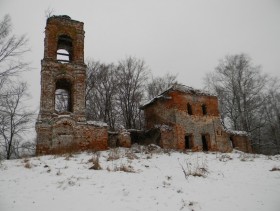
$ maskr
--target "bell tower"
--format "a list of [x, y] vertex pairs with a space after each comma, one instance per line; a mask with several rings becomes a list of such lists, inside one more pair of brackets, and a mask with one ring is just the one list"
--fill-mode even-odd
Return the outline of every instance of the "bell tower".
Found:
[[[90, 135], [85, 135], [85, 131], [89, 130], [93, 135], [97, 127], [87, 122], [85, 115], [85, 93], [86, 71], [86, 66], [84, 62], [84, 34], [83, 23], [72, 19], [69, 16], [63, 15], [61, 16], [53, 16], [47, 19], [45, 31], [44, 50], [44, 57], [41, 62], [41, 89], [40, 110], [36, 124], [37, 138], [37, 146], [36, 150], [37, 154], [45, 154], [68, 151], [74, 149], [75, 151], [85, 146], [85, 142], [90, 144], [93, 149], [96, 144], [92, 141], [99, 142]], [[107, 142], [102, 148], [106, 147]], [[105, 128], [104, 123], [102, 128]]]
[[84, 35], [83, 24], [84, 23], [72, 20], [69, 16], [56, 16], [48, 19], [45, 31], [45, 36], [44, 57], [41, 63], [42, 68], [41, 71], [41, 90], [40, 113], [40, 117], [41, 121], [47, 120], [53, 117], [53, 115], [64, 113], [65, 114], [69, 114], [77, 121], [85, 121], [85, 88], [86, 66], [84, 63]]

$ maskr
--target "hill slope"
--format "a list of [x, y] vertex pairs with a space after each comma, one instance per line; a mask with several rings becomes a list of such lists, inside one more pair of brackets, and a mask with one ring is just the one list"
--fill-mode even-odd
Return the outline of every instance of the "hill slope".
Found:
[[[280, 171], [270, 171], [273, 167], [280, 168], [280, 156], [249, 155], [237, 151], [228, 154], [214, 153], [193, 153], [165, 152], [157, 148], [149, 149], [138, 146], [132, 149], [115, 149], [97, 153], [87, 153], [59, 156], [44, 156], [18, 160], [4, 161], [0, 164], [0, 211], [16, 211], [20, 210], [33, 211], [65, 210], [69, 211], [104, 210], [199, 210], [215, 211], [220, 210], [234, 211], [238, 210], [271, 211], [280, 211]], [[96, 170], [98, 166], [93, 167], [93, 163], [97, 164], [97, 157], [99, 157], [99, 163], [102, 169]]]

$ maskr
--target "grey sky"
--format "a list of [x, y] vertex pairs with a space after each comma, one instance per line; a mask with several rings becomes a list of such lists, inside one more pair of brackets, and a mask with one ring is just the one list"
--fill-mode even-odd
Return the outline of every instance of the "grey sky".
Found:
[[1, 18], [7, 13], [11, 15], [15, 34], [25, 34], [29, 37], [30, 45], [32, 50], [26, 58], [32, 62], [33, 69], [27, 75], [35, 105], [38, 109], [40, 92], [40, 61], [43, 57], [44, 28], [46, 23], [45, 12], [48, 8], [53, 9], [55, 15], [68, 15], [73, 19], [85, 22], [85, 57], [106, 62], [115, 62], [130, 55], [144, 59], [154, 75], [162, 75], [167, 72], [178, 73], [179, 82], [197, 88], [201, 88], [204, 75], [209, 71], [213, 71], [219, 60], [228, 54], [246, 53], [250, 55], [255, 65], [262, 65], [264, 72], [280, 78], [280, 0], [82, 0], [78, 1], [62, 0], [46, 0], [42, 1], [36, 0], [17, 1], [13, 0], [0, 0], [0, 12]]

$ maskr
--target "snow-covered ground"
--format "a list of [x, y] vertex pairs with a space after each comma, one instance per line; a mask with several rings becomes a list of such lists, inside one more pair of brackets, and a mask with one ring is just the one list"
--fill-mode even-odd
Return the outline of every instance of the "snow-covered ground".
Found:
[[[280, 156], [249, 155], [236, 151], [228, 154], [214, 153], [207, 153], [154, 152], [137, 146], [134, 150], [122, 148], [100, 152], [99, 160], [102, 170], [89, 169], [94, 165], [92, 159], [96, 161], [97, 155], [91, 152], [71, 155], [57, 156], [45, 156], [6, 161], [2, 161], [0, 165], [0, 211], [6, 211], [56, 211], [119, 210], [152, 210], [166, 210], [173, 211], [177, 210], [236, 211], [280, 211], [280, 171], [269, 171], [274, 168], [280, 168]], [[196, 172], [202, 176], [191, 176]]]

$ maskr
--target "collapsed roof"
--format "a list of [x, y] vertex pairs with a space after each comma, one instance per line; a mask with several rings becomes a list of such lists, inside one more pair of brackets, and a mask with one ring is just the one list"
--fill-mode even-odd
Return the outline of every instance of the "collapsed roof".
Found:
[[191, 87], [175, 83], [177, 84], [174, 84], [157, 96], [147, 102], [141, 106], [140, 107], [142, 110], [146, 108], [147, 106], [152, 104], [159, 99], [171, 99], [171, 97], [166, 95], [166, 94], [171, 92], [173, 91], [177, 91], [188, 94], [200, 96], [216, 96], [208, 92], [203, 90], [195, 89]]

